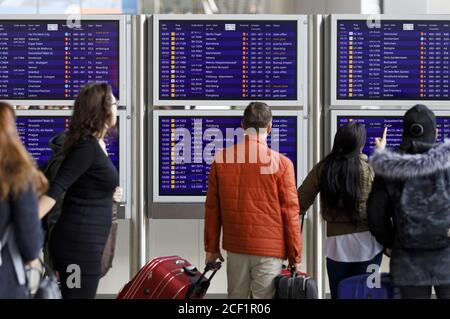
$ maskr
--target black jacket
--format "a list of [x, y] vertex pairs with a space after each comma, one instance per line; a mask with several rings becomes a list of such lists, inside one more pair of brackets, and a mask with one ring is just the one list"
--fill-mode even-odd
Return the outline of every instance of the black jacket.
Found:
[[450, 140], [434, 147], [422, 154], [404, 154], [387, 150], [376, 151], [370, 160], [375, 173], [375, 178], [367, 206], [369, 229], [379, 243], [392, 250], [390, 265], [391, 278], [394, 286], [405, 286], [416, 285], [420, 286], [433, 285], [450, 285], [450, 247], [437, 250], [409, 250], [402, 247], [396, 237], [396, 231], [398, 226], [394, 223], [396, 211], [396, 205], [400, 199], [405, 180], [412, 178], [421, 178], [435, 174], [439, 171], [450, 170]]

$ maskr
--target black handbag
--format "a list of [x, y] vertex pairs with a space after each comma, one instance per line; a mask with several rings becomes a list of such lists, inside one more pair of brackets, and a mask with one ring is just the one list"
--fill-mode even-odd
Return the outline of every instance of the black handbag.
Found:
[[113, 203], [113, 212], [112, 223], [108, 237], [103, 250], [101, 264], [101, 278], [105, 276], [111, 267], [112, 269], [117, 237], [118, 228], [117, 217], [117, 211], [118, 207], [117, 203]]
[[45, 263], [40, 260], [41, 268], [31, 267], [27, 267], [27, 272], [28, 286], [30, 286], [29, 279], [32, 270], [36, 270], [39, 274], [39, 283], [36, 290], [33, 295], [31, 292], [31, 289], [29, 289], [30, 299], [62, 299], [60, 290], [56, 276], [53, 272]]

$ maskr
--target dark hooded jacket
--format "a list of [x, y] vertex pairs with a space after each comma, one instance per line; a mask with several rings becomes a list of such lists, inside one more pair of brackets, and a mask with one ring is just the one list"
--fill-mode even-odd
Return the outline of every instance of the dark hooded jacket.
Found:
[[375, 173], [375, 178], [367, 205], [367, 209], [369, 228], [379, 243], [392, 250], [390, 265], [391, 278], [393, 285], [398, 286], [433, 286], [450, 284], [450, 247], [437, 250], [409, 250], [402, 247], [396, 237], [396, 226], [395, 221], [396, 205], [400, 198], [405, 180], [413, 178], [423, 178], [445, 172], [450, 175], [450, 140], [446, 140], [443, 144], [430, 148], [426, 151], [409, 154], [385, 150], [377, 150], [371, 158], [371, 164]]

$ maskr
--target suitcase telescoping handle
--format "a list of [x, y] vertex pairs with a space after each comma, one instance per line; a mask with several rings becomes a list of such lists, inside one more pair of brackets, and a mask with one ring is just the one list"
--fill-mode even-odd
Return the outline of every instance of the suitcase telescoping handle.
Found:
[[[206, 266], [203, 272], [200, 276], [191, 286], [186, 295], [186, 299], [190, 299], [191, 296], [195, 294], [199, 295], [202, 291], [206, 291], [207, 290], [209, 286], [211, 281], [217, 272], [221, 267], [221, 262], [211, 262], [206, 265]], [[213, 271], [209, 278], [205, 280], [204, 279], [206, 275], [209, 271]]]
[[209, 271], [213, 271], [213, 272], [210, 276], [210, 277], [205, 281], [209, 283], [215, 275], [217, 271], [221, 268], [221, 262], [209, 262], [205, 267], [205, 268], [203, 272], [195, 284], [197, 285], [198, 284], [202, 281], [205, 276]]

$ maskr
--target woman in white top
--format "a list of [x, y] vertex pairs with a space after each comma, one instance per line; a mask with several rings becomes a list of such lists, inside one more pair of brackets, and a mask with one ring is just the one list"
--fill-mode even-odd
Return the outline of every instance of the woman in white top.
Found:
[[382, 260], [382, 247], [369, 232], [367, 221], [366, 203], [371, 190], [373, 179], [373, 173], [367, 161], [367, 156], [362, 153], [366, 138], [366, 131], [362, 124], [351, 122], [339, 128], [335, 136], [333, 148], [330, 154], [315, 166], [298, 189], [298, 193], [301, 213], [305, 213], [313, 203], [316, 197], [320, 193], [320, 197], [322, 216], [327, 222], [327, 236], [325, 244], [325, 255], [327, 259], [327, 269], [332, 300], [338, 298], [338, 286], [341, 281], [346, 278], [366, 273], [369, 265], [380, 265]]

